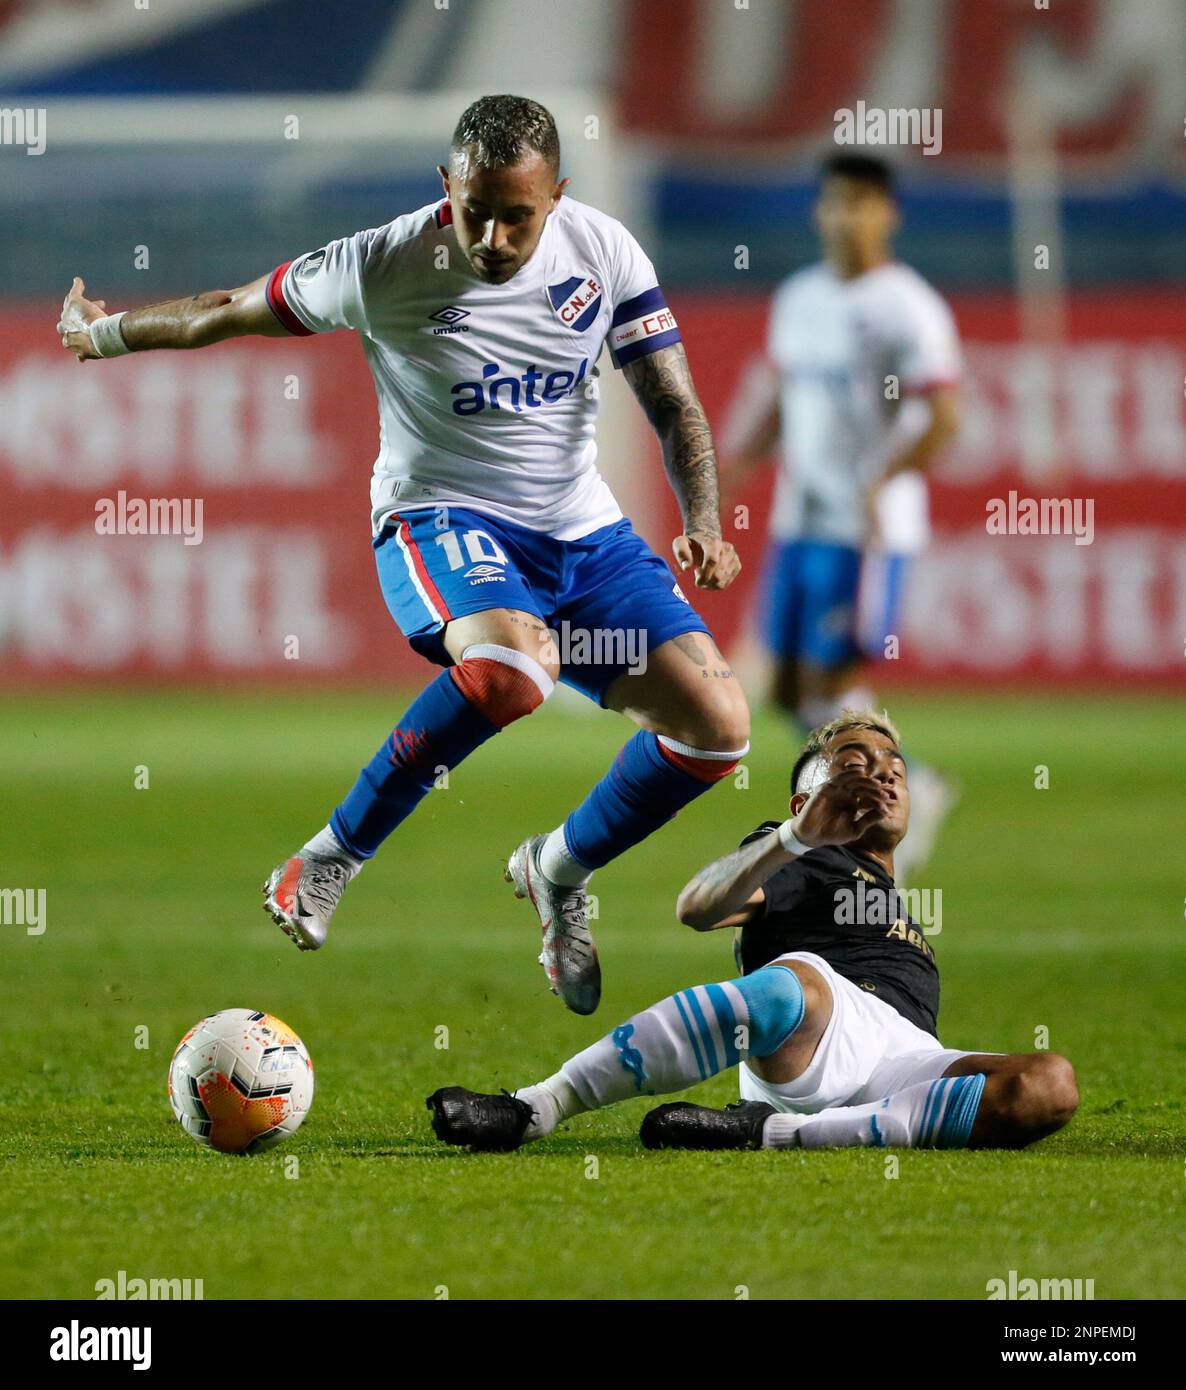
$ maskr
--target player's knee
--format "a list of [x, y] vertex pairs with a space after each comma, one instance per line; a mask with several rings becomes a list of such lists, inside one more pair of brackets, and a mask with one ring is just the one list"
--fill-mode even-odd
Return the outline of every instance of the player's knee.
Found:
[[818, 971], [804, 963], [799, 963], [793, 971], [784, 966], [780, 967], [787, 973], [793, 973], [798, 981], [803, 992], [804, 1006], [804, 1022], [808, 1024], [815, 1030], [820, 1031], [831, 1015], [832, 999], [830, 988]]
[[1078, 1109], [1079, 1096], [1074, 1069], [1068, 1059], [1057, 1053], [1040, 1054], [1042, 1060], [1038, 1070], [1039, 1103], [1044, 1111], [1046, 1122], [1056, 1124], [1060, 1127], [1068, 1122]]
[[747, 701], [739, 683], [734, 679], [713, 681], [710, 689], [704, 691], [696, 712], [694, 736], [698, 746], [706, 749], [726, 751], [746, 749], [750, 734], [750, 717]]
[[533, 711], [549, 696], [554, 686], [554, 679], [545, 667], [532, 656], [516, 649], [492, 643], [477, 643], [466, 648], [462, 654], [462, 660], [451, 668], [451, 675], [458, 689], [468, 702], [483, 714], [497, 727], [501, 728]]
[[1025, 1065], [1006, 1079], [998, 1104], [1008, 1122], [1023, 1136], [1039, 1137], [1053, 1132], [1068, 1123], [1078, 1108], [1079, 1098], [1073, 1068], [1066, 1058], [1054, 1053], [1035, 1053], [1026, 1058]]
[[794, 971], [772, 964], [732, 982], [746, 1002], [749, 1033], [747, 1051], [756, 1058], [772, 1056], [802, 1023], [807, 1007], [804, 986]]

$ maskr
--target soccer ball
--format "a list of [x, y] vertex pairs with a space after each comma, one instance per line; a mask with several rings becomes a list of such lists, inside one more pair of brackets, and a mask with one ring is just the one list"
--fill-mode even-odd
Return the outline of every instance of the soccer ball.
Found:
[[227, 1153], [252, 1154], [266, 1150], [296, 1132], [311, 1107], [314, 1090], [313, 1064], [301, 1039], [284, 1023], [270, 1014], [244, 1009], [227, 1009], [204, 1019], [182, 1037], [170, 1064], [168, 1082], [169, 1096], [174, 1115], [185, 1131], [199, 1143]]

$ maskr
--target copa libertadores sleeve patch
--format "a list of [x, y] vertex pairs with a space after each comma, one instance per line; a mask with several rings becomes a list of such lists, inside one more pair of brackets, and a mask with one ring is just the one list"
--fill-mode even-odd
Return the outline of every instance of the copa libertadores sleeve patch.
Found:
[[624, 302], [615, 309], [608, 336], [608, 341], [614, 366], [619, 368], [634, 360], [679, 342], [681, 337], [675, 317], [667, 305], [661, 288], [656, 286]]

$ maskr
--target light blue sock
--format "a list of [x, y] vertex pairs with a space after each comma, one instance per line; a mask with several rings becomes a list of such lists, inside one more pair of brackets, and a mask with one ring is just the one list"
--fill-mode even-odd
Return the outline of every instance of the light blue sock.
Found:
[[963, 1147], [968, 1144], [986, 1081], [985, 1073], [943, 1077], [915, 1084], [877, 1102], [828, 1108], [813, 1115], [775, 1114], [766, 1120], [763, 1132], [763, 1147], [881, 1147], [948, 1148]]
[[777, 1050], [801, 1023], [805, 1006], [802, 986], [793, 971], [773, 964], [737, 980], [691, 987], [665, 999], [627, 1020], [605, 1037], [571, 1059], [560, 1070], [586, 1109], [594, 1109], [636, 1095], [661, 1095], [681, 1090], [739, 1063], [743, 1055], [768, 1056]]

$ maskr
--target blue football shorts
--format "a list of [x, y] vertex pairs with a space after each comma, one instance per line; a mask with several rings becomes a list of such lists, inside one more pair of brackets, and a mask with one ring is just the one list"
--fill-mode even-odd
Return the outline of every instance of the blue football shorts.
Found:
[[442, 637], [449, 620], [495, 608], [522, 610], [540, 619], [559, 638], [560, 679], [602, 706], [610, 683], [641, 664], [638, 659], [672, 638], [691, 631], [712, 633], [681, 591], [671, 566], [650, 548], [625, 517], [576, 540], [560, 540], [471, 509], [444, 505], [402, 510], [389, 518], [373, 543], [383, 595], [392, 616], [414, 650], [439, 665], [452, 665]]
[[839, 668], [867, 657], [883, 656], [886, 636], [899, 631], [900, 608], [909, 564], [907, 556], [868, 551], [826, 540], [800, 539], [771, 542], [766, 558], [763, 582], [762, 632], [768, 649], [777, 656], [809, 662], [824, 668]]

